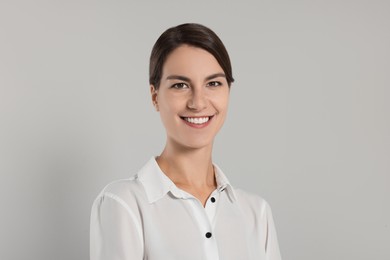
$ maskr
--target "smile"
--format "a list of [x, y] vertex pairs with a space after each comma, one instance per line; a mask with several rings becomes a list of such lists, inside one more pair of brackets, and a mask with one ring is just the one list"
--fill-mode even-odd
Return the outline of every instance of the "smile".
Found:
[[199, 127], [208, 125], [208, 122], [214, 117], [212, 116], [202, 116], [200, 117], [180, 117], [189, 125], [195, 127]]
[[196, 124], [201, 124], [206, 123], [209, 119], [209, 117], [191, 118], [193, 117], [186, 117], [183, 119], [191, 123]]

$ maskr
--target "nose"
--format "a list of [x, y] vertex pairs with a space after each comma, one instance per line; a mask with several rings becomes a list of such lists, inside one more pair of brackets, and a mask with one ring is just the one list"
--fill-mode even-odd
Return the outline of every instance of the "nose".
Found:
[[191, 94], [191, 96], [188, 101], [187, 103], [187, 107], [192, 110], [199, 111], [203, 110], [203, 109], [207, 108], [207, 106], [208, 102], [204, 92], [203, 89], [194, 89]]

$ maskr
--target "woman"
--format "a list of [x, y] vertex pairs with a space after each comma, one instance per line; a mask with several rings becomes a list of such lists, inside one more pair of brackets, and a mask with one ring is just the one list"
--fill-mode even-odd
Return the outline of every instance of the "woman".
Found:
[[166, 145], [160, 156], [152, 157], [140, 171], [132, 178], [114, 182], [105, 187], [93, 204], [91, 219], [90, 251], [92, 260], [113, 259], [139, 260], [143, 259], [156, 260], [193, 260], [208, 259], [235, 260], [258, 259], [280, 260], [280, 256], [276, 234], [270, 208], [266, 201], [256, 195], [233, 188], [219, 167], [212, 162], [212, 153], [213, 141], [224, 122], [227, 111], [231, 84], [234, 80], [228, 54], [223, 44], [216, 34], [208, 28], [198, 24], [183, 24], [166, 30], [158, 39], [153, 48], [150, 60], [150, 89], [152, 102], [160, 115], [167, 134]]

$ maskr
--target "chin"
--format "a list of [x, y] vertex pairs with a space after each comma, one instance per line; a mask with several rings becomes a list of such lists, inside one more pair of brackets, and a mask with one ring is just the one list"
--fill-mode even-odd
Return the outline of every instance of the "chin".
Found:
[[206, 143], [202, 144], [198, 143], [195, 144], [194, 142], [193, 144], [189, 144], [185, 146], [186, 148], [191, 149], [200, 149], [212, 146], [212, 143]]
[[176, 145], [177, 146], [182, 147], [185, 149], [200, 149], [212, 146], [213, 144], [213, 142], [209, 140], [200, 139], [202, 140], [191, 139], [193, 140], [173, 140], [173, 141]]

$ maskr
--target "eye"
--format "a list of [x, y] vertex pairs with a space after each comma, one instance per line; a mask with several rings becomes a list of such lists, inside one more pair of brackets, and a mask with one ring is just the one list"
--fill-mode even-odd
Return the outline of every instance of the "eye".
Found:
[[171, 86], [171, 88], [179, 89], [183, 89], [188, 88], [188, 85], [186, 83], [180, 82], [182, 83], [176, 83]]
[[207, 86], [213, 87], [217, 87], [222, 85], [222, 83], [218, 81], [212, 81], [208, 83], [207, 82]]

